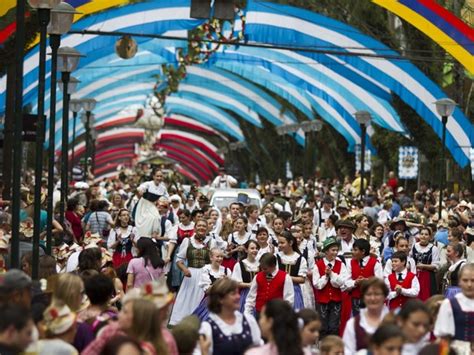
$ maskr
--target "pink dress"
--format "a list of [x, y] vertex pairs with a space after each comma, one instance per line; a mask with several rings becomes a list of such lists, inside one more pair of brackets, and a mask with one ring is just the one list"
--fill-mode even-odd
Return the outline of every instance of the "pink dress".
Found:
[[127, 269], [127, 274], [134, 274], [134, 283], [133, 288], [139, 288], [144, 284], [156, 280], [158, 280], [163, 273], [163, 268], [158, 268], [154, 269], [150, 264], [145, 267], [145, 262], [143, 258], [133, 258], [129, 263]]

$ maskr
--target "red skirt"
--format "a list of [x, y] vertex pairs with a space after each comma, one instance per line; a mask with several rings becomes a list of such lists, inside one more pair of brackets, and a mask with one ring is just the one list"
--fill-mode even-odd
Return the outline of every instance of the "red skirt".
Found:
[[112, 257], [112, 260], [114, 268], [116, 269], [121, 266], [121, 265], [129, 262], [133, 257], [131, 253], [127, 253], [124, 255], [120, 252], [115, 252]]
[[222, 266], [231, 270], [232, 272], [234, 267], [237, 262], [234, 258], [230, 257], [232, 258], [224, 258], [222, 264]]
[[420, 300], [425, 301], [429, 298], [436, 292], [432, 291], [436, 289], [436, 284], [435, 273], [430, 271], [424, 270], [420, 270], [417, 272], [417, 276], [419, 281], [420, 287], [420, 291], [418, 297]]
[[341, 292], [342, 296], [341, 315], [341, 317], [340, 328], [339, 333], [342, 338], [344, 332], [347, 321], [351, 318], [352, 312], [352, 300], [351, 296], [349, 292]]

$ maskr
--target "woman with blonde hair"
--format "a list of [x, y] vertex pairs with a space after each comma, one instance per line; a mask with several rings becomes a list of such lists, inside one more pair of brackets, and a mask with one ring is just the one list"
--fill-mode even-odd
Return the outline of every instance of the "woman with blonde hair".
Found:
[[[59, 307], [66, 305], [71, 311], [76, 313], [86, 306], [85, 289], [84, 284], [81, 277], [70, 273], [60, 274], [54, 286], [52, 301], [52, 305]], [[76, 333], [73, 345], [80, 353], [94, 338], [94, 334], [91, 326], [84, 322], [76, 321]]]
[[117, 322], [110, 323], [100, 332], [95, 340], [81, 354], [88, 355], [100, 354], [105, 345], [113, 338], [118, 335], [127, 335], [138, 341], [143, 351], [148, 354], [171, 355], [177, 355], [178, 353], [176, 344], [170, 332], [162, 326], [166, 315], [166, 309], [172, 299], [172, 294], [168, 292], [164, 279], [159, 282], [154, 282], [144, 285], [140, 290], [134, 289], [125, 296], [122, 310], [120, 311]]

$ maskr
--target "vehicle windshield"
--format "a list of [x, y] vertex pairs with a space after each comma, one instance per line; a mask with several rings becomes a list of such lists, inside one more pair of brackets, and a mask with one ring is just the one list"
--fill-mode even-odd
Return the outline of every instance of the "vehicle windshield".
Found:
[[[224, 207], [229, 207], [230, 204], [237, 201], [237, 197], [227, 196], [215, 196], [213, 199], [213, 205], [220, 209]], [[261, 203], [258, 199], [252, 198], [250, 198], [250, 204], [254, 204], [260, 207]]]

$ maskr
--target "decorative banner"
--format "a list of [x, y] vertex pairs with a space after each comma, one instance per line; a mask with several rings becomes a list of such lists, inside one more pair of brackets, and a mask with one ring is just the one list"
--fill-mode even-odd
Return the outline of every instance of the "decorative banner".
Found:
[[[370, 150], [366, 147], [365, 152], [364, 167], [364, 171], [366, 172], [370, 172], [371, 170], [371, 154]], [[361, 154], [361, 146], [357, 144], [355, 147], [355, 157], [356, 161], [355, 163], [356, 167], [356, 171], [360, 171], [361, 169], [361, 164], [360, 160]]]
[[404, 179], [413, 179], [417, 178], [418, 174], [418, 158], [419, 160], [418, 152], [418, 148], [409, 146], [401, 146], [399, 149], [399, 159], [398, 172], [399, 178]]
[[471, 148], [470, 151], [471, 170], [471, 178], [474, 182], [474, 148]]

